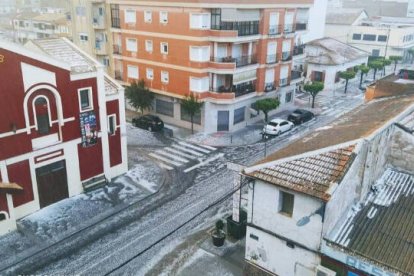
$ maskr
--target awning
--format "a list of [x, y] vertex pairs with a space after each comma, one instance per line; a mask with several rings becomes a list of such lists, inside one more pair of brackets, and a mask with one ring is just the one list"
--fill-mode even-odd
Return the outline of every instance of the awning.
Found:
[[233, 75], [233, 85], [235, 85], [246, 82], [251, 81], [256, 79], [256, 69], [248, 71], [245, 72], [237, 73]]
[[259, 10], [237, 9], [223, 8], [225, 9], [221, 9], [221, 21], [226, 22], [236, 22], [255, 21], [259, 21], [260, 19], [260, 12]]
[[0, 182], [0, 192], [3, 192], [12, 194], [17, 193], [23, 191], [23, 188], [19, 185], [16, 183], [8, 183]]

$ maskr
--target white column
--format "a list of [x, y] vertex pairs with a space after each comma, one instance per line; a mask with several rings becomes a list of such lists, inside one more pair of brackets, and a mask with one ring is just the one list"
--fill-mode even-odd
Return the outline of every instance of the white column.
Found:
[[[16, 223], [16, 219], [12, 195], [7, 193], [6, 196], [7, 204], [9, 212], [9, 222], [8, 227], [10, 229], [2, 229], [6, 231], [6, 232], [0, 231], [2, 233], [6, 233], [8, 230], [12, 230], [17, 228]], [[4, 162], [0, 162], [0, 171], [2, 179], [3, 182], [8, 183], [9, 181], [7, 169], [6, 164], [6, 162], [2, 161]]]
[[122, 166], [122, 171], [125, 172], [128, 170], [128, 166], [127, 147], [127, 137], [126, 128], [125, 107], [125, 96], [124, 94], [125, 90], [126, 89], [122, 88], [118, 90], [119, 96], [119, 108], [120, 126], [121, 146]]
[[212, 74], [213, 78], [213, 85], [212, 86], [215, 91], [217, 88], [217, 74]]
[[253, 49], [252, 44], [252, 42], [249, 42], [248, 47], [248, 62], [250, 65], [252, 58], [252, 47]]
[[218, 52], [217, 54], [218, 50], [218, 43], [216, 42], [214, 42], [213, 54], [214, 58], [217, 58]]

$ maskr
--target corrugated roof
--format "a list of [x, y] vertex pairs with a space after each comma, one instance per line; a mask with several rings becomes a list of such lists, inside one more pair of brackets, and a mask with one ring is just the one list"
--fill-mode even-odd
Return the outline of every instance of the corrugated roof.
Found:
[[330, 200], [330, 194], [328, 191], [334, 183], [339, 183], [343, 176], [346, 172], [353, 160], [352, 156], [355, 146], [350, 146], [328, 151], [278, 164], [274, 165], [265, 166], [257, 170], [245, 174], [251, 177], [265, 181], [269, 183], [313, 196], [326, 201]]
[[376, 100], [371, 101], [360, 106], [350, 112], [343, 115], [327, 126], [316, 130], [304, 137], [297, 140], [285, 147], [270, 155], [258, 163], [265, 163], [292, 156], [321, 149], [362, 138], [368, 136], [394, 118], [414, 103], [414, 93]]
[[362, 9], [336, 9], [334, 10], [330, 10], [326, 15], [326, 24], [345, 25], [352, 25], [361, 14], [366, 12]]
[[357, 207], [352, 209], [351, 213], [331, 240], [336, 244], [346, 250], [371, 260], [379, 264], [399, 271], [406, 275], [414, 275], [414, 176], [391, 169], [387, 169], [368, 195], [367, 199], [363, 202], [359, 203]]
[[86, 56], [77, 48], [72, 43], [67, 40], [63, 38], [52, 38], [48, 39], [44, 39], [32, 40], [35, 45], [40, 48], [40, 50], [49, 55], [59, 60], [63, 61], [71, 65], [71, 71], [75, 73], [83, 73], [92, 72], [96, 71], [96, 62]]
[[317, 52], [307, 47], [308, 50], [306, 51], [307, 55], [306, 59], [308, 63], [327, 65], [341, 65], [345, 63], [352, 62], [358, 59], [368, 57], [368, 53], [332, 38], [322, 38], [309, 42], [307, 45], [311, 47], [316, 47], [318, 48]]

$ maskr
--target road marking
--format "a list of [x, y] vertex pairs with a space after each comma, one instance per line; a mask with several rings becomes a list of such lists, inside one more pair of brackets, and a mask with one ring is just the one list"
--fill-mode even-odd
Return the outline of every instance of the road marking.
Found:
[[180, 162], [186, 163], [190, 161], [188, 160], [183, 158], [172, 154], [167, 152], [163, 150], [157, 150], [156, 153], [157, 153], [176, 160]]
[[218, 154], [210, 158], [205, 160], [206, 161], [200, 162], [200, 163], [193, 166], [184, 170], [184, 173], [187, 173], [197, 168], [207, 164], [211, 162], [224, 156], [223, 152]]
[[204, 155], [205, 154], [202, 154], [198, 152], [188, 149], [182, 146], [178, 145], [176, 145], [176, 144], [171, 147], [184, 151], [197, 156], [200, 157]]
[[181, 156], [191, 159], [194, 159], [198, 157], [194, 156], [193, 156], [177, 150], [169, 147], [163, 149], [165, 150]]
[[217, 150], [217, 148], [207, 145], [201, 144], [197, 145], [200, 146], [210, 150], [213, 151]]
[[207, 154], [211, 152], [210, 150], [207, 150], [196, 146], [191, 144], [189, 144], [185, 142], [179, 142], [179, 144], [189, 148], [192, 148], [193, 149]]
[[168, 170], [172, 170], [175, 168], [166, 165], [160, 162], [157, 162], [159, 165], [161, 167]]
[[177, 166], [180, 166], [184, 164], [174, 161], [173, 161], [164, 157], [154, 153], [150, 153], [149, 156], [150, 156], [157, 159], [170, 164]]

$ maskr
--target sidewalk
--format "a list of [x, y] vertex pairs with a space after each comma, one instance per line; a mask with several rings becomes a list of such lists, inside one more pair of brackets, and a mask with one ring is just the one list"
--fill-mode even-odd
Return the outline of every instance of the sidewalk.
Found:
[[159, 190], [165, 179], [164, 172], [150, 160], [139, 157], [138, 162], [125, 174], [116, 178], [105, 187], [83, 194], [68, 198], [46, 207], [18, 221], [18, 230], [2, 236], [0, 236], [0, 271], [5, 266], [34, 253], [35, 252], [99, 221], [114, 214], [132, 204], [140, 201]]

